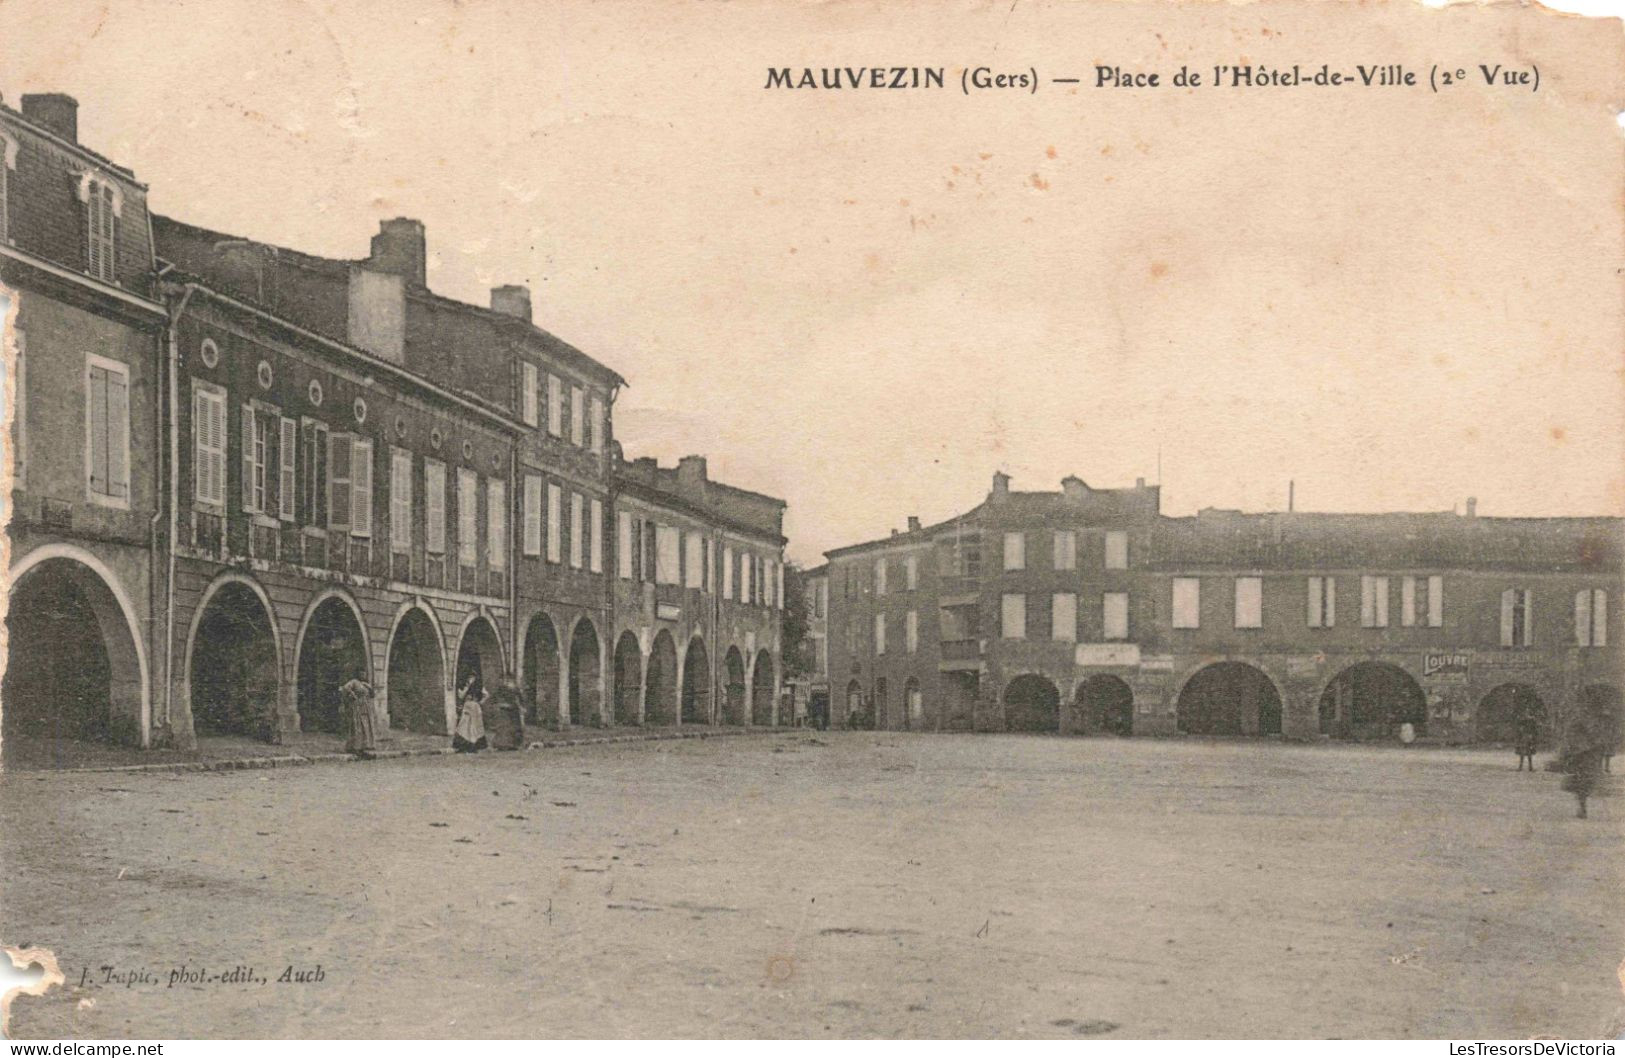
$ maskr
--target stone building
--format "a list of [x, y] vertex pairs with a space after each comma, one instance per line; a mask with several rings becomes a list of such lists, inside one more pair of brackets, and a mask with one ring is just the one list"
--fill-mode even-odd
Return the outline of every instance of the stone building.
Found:
[[1015, 492], [1001, 473], [983, 504], [951, 520], [830, 552], [830, 668], [837, 722], [935, 730], [1044, 730], [1082, 733], [1263, 735], [1373, 739], [1394, 737], [1405, 723], [1420, 737], [1439, 741], [1501, 741], [1520, 712], [1534, 712], [1551, 725], [1582, 700], [1620, 706], [1619, 601], [1622, 586], [1621, 518], [1481, 518], [1470, 500], [1465, 513], [1355, 515], [1206, 511], [1186, 519], [1161, 516], [1156, 486], [1096, 490], [1070, 477], [1058, 492]]
[[705, 458], [689, 455], [672, 468], [662, 468], [652, 457], [617, 462], [615, 469], [615, 532], [613, 714], [616, 723], [771, 725], [778, 723], [780, 633], [783, 591], [783, 501], [711, 480]]
[[159, 690], [165, 681], [164, 632], [152, 599], [163, 578], [161, 468], [167, 314], [155, 290], [153, 245], [144, 185], [128, 170], [79, 143], [77, 104], [66, 95], [24, 95], [20, 111], [0, 105], [0, 280], [17, 300], [12, 332], [18, 357], [8, 394], [14, 399], [10, 444], [14, 460], [10, 525], [10, 660], [5, 679], [4, 740], [94, 738], [146, 746], [166, 739]]
[[825, 564], [800, 573], [796, 580], [802, 593], [806, 617], [806, 635], [802, 650], [809, 669], [804, 675], [787, 680], [792, 719], [814, 726], [826, 726], [830, 717], [830, 691], [828, 637], [828, 610], [829, 566]]
[[[424, 226], [406, 217], [383, 221], [364, 258], [330, 259], [146, 214], [145, 189], [128, 171], [76, 144], [76, 104], [64, 96], [25, 96], [22, 112], [0, 107], [0, 255], [6, 287], [18, 292], [14, 507], [6, 734], [188, 747], [199, 734], [282, 739], [342, 729], [336, 688], [355, 675], [378, 688], [379, 720], [397, 729], [444, 734], [455, 717], [455, 690], [476, 674], [488, 689], [507, 673], [519, 679], [531, 719], [552, 725], [644, 722], [645, 712], [611, 711], [609, 648], [616, 630], [642, 636], [639, 669], [675, 630], [717, 648], [717, 659], [691, 671], [701, 703], [715, 702], [716, 667], [736, 662], [759, 703], [754, 722], [770, 724], [776, 684], [783, 502], [708, 480], [703, 458], [666, 472], [649, 461], [618, 465], [611, 415], [622, 376], [534, 324], [525, 287], [497, 287], [488, 306], [456, 302], [427, 288]], [[637, 522], [663, 543], [667, 526], [683, 534], [679, 560], [702, 535], [706, 560], [731, 569], [677, 620], [664, 617], [672, 587], [649, 572], [649, 595], [610, 576], [623, 562], [615, 505], [621, 486]], [[679, 708], [659, 698], [649, 722], [678, 722]]]

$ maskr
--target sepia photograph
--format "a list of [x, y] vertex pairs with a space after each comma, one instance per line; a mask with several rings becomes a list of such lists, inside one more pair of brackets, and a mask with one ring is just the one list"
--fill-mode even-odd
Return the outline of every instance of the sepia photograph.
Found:
[[[18, 972], [0, 1027], [14, 1041], [169, 1041], [396, 1040], [928, 1040], [1212, 1041], [1453, 1041], [1449, 1054], [1609, 1054], [1625, 1032], [1625, 806], [1614, 765], [1625, 726], [1625, 21], [1522, 3], [1302, 0], [624, 0], [0, 0], [0, 310], [4, 316], [0, 569], [0, 941]], [[1498, 1041], [1595, 1041], [1580, 1050], [1459, 1050]]]

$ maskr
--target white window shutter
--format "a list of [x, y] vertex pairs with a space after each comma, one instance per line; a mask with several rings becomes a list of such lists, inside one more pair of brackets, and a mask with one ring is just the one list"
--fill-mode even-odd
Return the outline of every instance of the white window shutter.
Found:
[[106, 469], [107, 465], [107, 371], [101, 367], [91, 366], [88, 371], [87, 416], [89, 455], [89, 484], [92, 492], [105, 495], [108, 490]]
[[594, 573], [603, 573], [603, 506], [601, 500], [594, 498], [590, 505], [589, 570]]
[[526, 475], [524, 486], [524, 512], [523, 543], [524, 553], [528, 556], [540, 556], [542, 547], [542, 479], [536, 475]]
[[1428, 581], [1428, 624], [1432, 627], [1441, 627], [1443, 623], [1443, 575], [1431, 575]]
[[506, 528], [507, 503], [506, 496], [506, 483], [503, 479], [492, 478], [487, 480], [487, 565], [493, 569], [505, 569], [507, 553]]
[[108, 476], [109, 494], [116, 497], [129, 498], [129, 418], [127, 377], [120, 372], [109, 372], [107, 383], [108, 461]]
[[351, 516], [351, 530], [355, 535], [370, 536], [372, 531], [373, 472], [371, 440], [359, 440], [352, 441], [351, 450], [352, 461], [351, 484], [352, 509]]
[[1575, 639], [1577, 646], [1591, 646], [1591, 623], [1592, 607], [1591, 592], [1587, 590], [1582, 590], [1576, 593], [1574, 614], [1575, 624]]
[[1513, 637], [1514, 631], [1513, 613], [1514, 603], [1514, 589], [1505, 589], [1501, 597], [1501, 646], [1510, 647], [1514, 645]]
[[242, 498], [243, 511], [252, 512], [257, 511], [253, 495], [253, 487], [255, 411], [252, 405], [244, 404], [241, 411], [242, 443], [242, 472], [241, 476]]
[[1308, 577], [1307, 582], [1307, 626], [1313, 628], [1322, 627], [1323, 599], [1324, 579], [1319, 577]]
[[1593, 645], [1601, 647], [1608, 645], [1607, 629], [1608, 623], [1608, 595], [1605, 589], [1596, 589], [1593, 593], [1592, 638]]
[[446, 480], [444, 463], [425, 463], [425, 498], [426, 520], [425, 546], [430, 553], [443, 554], [445, 549], [446, 507]]
[[1524, 620], [1523, 624], [1523, 635], [1522, 646], [1528, 646], [1533, 644], [1533, 619], [1532, 592], [1529, 588], [1522, 591]]
[[562, 492], [559, 485], [549, 482], [547, 486], [547, 560], [556, 564], [562, 561]]
[[286, 522], [295, 518], [297, 451], [297, 424], [295, 419], [284, 417], [280, 421], [279, 452], [279, 517]]

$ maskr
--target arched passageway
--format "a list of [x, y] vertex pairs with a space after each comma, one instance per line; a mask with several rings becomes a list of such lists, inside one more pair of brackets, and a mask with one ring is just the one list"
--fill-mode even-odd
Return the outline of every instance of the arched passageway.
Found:
[[702, 639], [696, 635], [690, 642], [686, 652], [683, 669], [681, 708], [682, 724], [713, 724], [711, 697], [711, 676], [708, 652]]
[[642, 663], [641, 650], [636, 636], [627, 630], [618, 639], [614, 657], [614, 672], [613, 701], [614, 723], [622, 725], [637, 725], [640, 721], [640, 706], [642, 686]]
[[1519, 725], [1526, 716], [1534, 718], [1544, 732], [1548, 727], [1549, 719], [1545, 704], [1538, 692], [1529, 685], [1515, 682], [1502, 684], [1492, 689], [1480, 701], [1473, 716], [1473, 737], [1476, 742], [1514, 744], [1517, 740]]
[[725, 657], [724, 674], [724, 722], [730, 725], [742, 725], [746, 723], [746, 700], [747, 688], [743, 658], [737, 647], [730, 647]]
[[863, 703], [861, 686], [857, 680], [851, 680], [847, 686], [845, 698], [846, 706], [845, 727], [867, 727], [871, 725]]
[[575, 625], [571, 639], [568, 687], [571, 723], [581, 726], [601, 726], [603, 722], [602, 713], [602, 666], [600, 641], [595, 627], [589, 619], [581, 618]]
[[346, 600], [337, 596], [329, 596], [320, 603], [308, 621], [298, 649], [298, 707], [301, 731], [346, 734], [348, 722], [341, 705], [340, 688], [351, 679], [372, 680], [365, 637], [354, 611]]
[[1087, 733], [1107, 733], [1123, 736], [1132, 735], [1133, 715], [1133, 691], [1123, 679], [1109, 674], [1098, 674], [1087, 679], [1078, 686], [1076, 694], [1077, 720], [1078, 730]]
[[523, 696], [529, 722], [552, 722], [561, 718], [560, 701], [561, 652], [558, 637], [553, 624], [545, 613], [537, 613], [527, 622], [521, 675]]
[[1282, 701], [1271, 679], [1257, 667], [1241, 662], [1221, 662], [1204, 667], [1186, 682], [1179, 695], [1176, 707], [1178, 729], [1183, 733], [1205, 735], [1243, 735], [1280, 734], [1282, 729]]
[[141, 741], [144, 674], [137, 643], [137, 634], [113, 590], [97, 571], [70, 557], [41, 560], [12, 581], [7, 618], [8, 652], [0, 703], [7, 757], [20, 748], [23, 740], [113, 740], [135, 745]]
[[776, 681], [772, 656], [765, 650], [759, 650], [752, 673], [752, 689], [751, 693], [752, 713], [751, 723], [760, 726], [769, 726], [773, 724], [775, 716], [774, 702]]
[[905, 684], [905, 705], [904, 728], [911, 730], [925, 730], [925, 721], [923, 709], [923, 698], [919, 679], [910, 677]]
[[671, 725], [676, 723], [677, 687], [677, 658], [673, 640], [670, 631], [663, 629], [655, 636], [648, 661], [644, 705], [645, 722], [650, 724]]
[[1059, 706], [1060, 694], [1055, 684], [1046, 678], [1035, 675], [1022, 675], [1013, 680], [1006, 686], [1003, 698], [1005, 710], [1006, 729], [1010, 731], [1055, 732], [1059, 731], [1060, 715]]
[[389, 648], [387, 671], [387, 707], [390, 727], [421, 733], [446, 734], [446, 700], [447, 688], [442, 647], [432, 619], [421, 609], [415, 607], [406, 611], [396, 626]]
[[1343, 670], [1326, 686], [1319, 703], [1319, 732], [1332, 738], [1369, 741], [1397, 737], [1401, 724], [1410, 723], [1417, 734], [1425, 734], [1427, 718], [1426, 696], [1414, 678], [1398, 666], [1380, 662], [1361, 662]]
[[281, 667], [271, 617], [257, 592], [240, 580], [222, 583], [208, 598], [198, 619], [188, 653], [189, 663], [188, 682], [194, 730], [199, 735], [230, 734], [269, 739], [274, 735]]
[[496, 690], [504, 674], [504, 668], [500, 642], [495, 627], [487, 617], [480, 615], [475, 617], [464, 627], [459, 644], [455, 672], [455, 687], [459, 694], [473, 677], [477, 686], [487, 696]]

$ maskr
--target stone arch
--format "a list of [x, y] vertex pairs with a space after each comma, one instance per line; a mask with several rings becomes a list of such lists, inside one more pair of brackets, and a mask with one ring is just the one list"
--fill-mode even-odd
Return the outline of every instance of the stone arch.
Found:
[[1204, 665], [1188, 676], [1182, 685], [1176, 699], [1176, 716], [1179, 731], [1190, 734], [1247, 735], [1280, 734], [1282, 730], [1283, 700], [1276, 683], [1260, 666], [1241, 660], [1220, 660]]
[[769, 726], [774, 725], [776, 710], [776, 674], [772, 656], [765, 648], [757, 651], [752, 667], [751, 684], [752, 725]]
[[714, 724], [712, 704], [712, 683], [708, 649], [702, 636], [697, 633], [691, 637], [685, 652], [682, 670], [681, 719], [682, 724]]
[[678, 690], [678, 663], [673, 638], [668, 629], [661, 629], [655, 636], [649, 653], [646, 670], [644, 705], [645, 722], [653, 724], [675, 724], [677, 720]]
[[583, 615], [577, 619], [571, 631], [568, 667], [568, 696], [571, 724], [599, 727], [602, 723], [602, 645], [595, 626], [589, 617]]
[[1548, 729], [1553, 719], [1542, 696], [1533, 685], [1517, 681], [1508, 681], [1493, 687], [1481, 697], [1473, 713], [1473, 740], [1477, 742], [1514, 744], [1517, 740], [1519, 722], [1526, 716], [1533, 716], [1543, 730]]
[[1060, 692], [1055, 683], [1045, 676], [1034, 674], [1022, 674], [1006, 683], [1002, 696], [1004, 706], [1006, 731], [1058, 732], [1060, 724]]
[[1132, 734], [1134, 698], [1132, 687], [1120, 677], [1104, 673], [1098, 673], [1082, 681], [1078, 686], [1075, 694], [1077, 729], [1084, 733], [1102, 732], [1124, 736]]
[[1426, 695], [1414, 677], [1399, 665], [1366, 659], [1346, 667], [1328, 682], [1319, 700], [1319, 733], [1338, 739], [1367, 741], [1396, 737], [1401, 724], [1410, 723], [1417, 734], [1425, 733], [1428, 713]]
[[415, 599], [402, 604], [392, 624], [386, 661], [386, 707], [390, 726], [417, 732], [443, 734], [448, 730], [447, 708], [449, 685], [446, 676], [446, 650], [439, 618], [425, 601]]
[[359, 606], [348, 592], [335, 588], [330, 588], [314, 596], [302, 617], [295, 649], [296, 700], [301, 730], [340, 734], [345, 732], [347, 721], [340, 702], [339, 687], [353, 677], [372, 683], [372, 651], [365, 621]]
[[257, 580], [236, 571], [223, 571], [207, 586], [189, 622], [181, 676], [185, 702], [196, 734], [237, 734], [266, 739], [276, 737], [283, 676], [282, 644], [271, 600]]
[[528, 719], [533, 722], [558, 720], [563, 718], [561, 689], [564, 681], [563, 648], [552, 618], [546, 611], [538, 610], [525, 623], [521, 647], [521, 692]]
[[636, 636], [631, 630], [622, 631], [616, 645], [613, 658], [613, 719], [616, 724], [635, 725], [641, 721], [641, 700], [643, 677], [643, 659], [640, 645]]
[[730, 646], [724, 660], [723, 680], [724, 684], [724, 722], [730, 725], [744, 725], [747, 721], [747, 693], [746, 672], [743, 656], [737, 646]]
[[454, 683], [454, 695], [459, 693], [471, 677], [477, 677], [478, 688], [487, 695], [494, 691], [507, 671], [500, 638], [493, 620], [482, 610], [474, 610], [467, 615], [459, 631]]
[[[151, 709], [149, 672], [141, 627], [128, 595], [116, 574], [91, 552], [69, 544], [49, 544], [34, 549], [13, 566], [9, 575], [7, 624], [10, 629], [2, 708], [7, 740], [34, 727], [42, 737], [103, 736], [147, 747], [150, 739]], [[52, 708], [62, 700], [62, 693], [47, 688], [61, 648], [54, 609], [43, 603], [38, 610], [27, 605], [29, 591], [78, 596], [96, 625], [106, 669], [90, 673], [85, 690], [90, 697], [79, 717], [60, 718]], [[90, 709], [104, 695], [107, 708]], [[62, 632], [85, 622], [68, 621]]]

